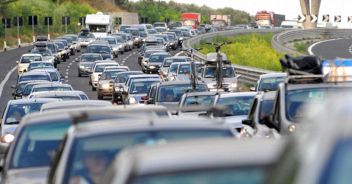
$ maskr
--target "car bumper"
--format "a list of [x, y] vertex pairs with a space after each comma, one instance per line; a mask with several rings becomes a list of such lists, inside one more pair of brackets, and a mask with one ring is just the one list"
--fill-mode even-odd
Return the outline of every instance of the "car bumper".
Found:
[[110, 88], [98, 88], [97, 91], [98, 95], [105, 96], [112, 96], [113, 91], [112, 87]]

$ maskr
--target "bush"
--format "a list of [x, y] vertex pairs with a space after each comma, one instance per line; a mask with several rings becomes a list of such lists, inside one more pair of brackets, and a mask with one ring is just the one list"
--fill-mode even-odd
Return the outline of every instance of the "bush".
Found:
[[[224, 45], [222, 48], [222, 52], [224, 52], [232, 63], [240, 65], [247, 66], [255, 67], [269, 70], [280, 71], [281, 67], [279, 60], [283, 55], [279, 53], [272, 49], [271, 44], [271, 39], [274, 34], [247, 34], [231, 37], [217, 37], [213, 39], [213, 42], [222, 42], [227, 41], [227, 42], [231, 41], [232, 43], [228, 45]], [[201, 52], [205, 54], [212, 52], [215, 52], [213, 46], [204, 44], [201, 43], [200, 47], [202, 48]]]

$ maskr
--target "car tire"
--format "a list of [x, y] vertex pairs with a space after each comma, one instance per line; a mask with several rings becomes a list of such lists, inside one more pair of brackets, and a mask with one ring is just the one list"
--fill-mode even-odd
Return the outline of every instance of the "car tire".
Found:
[[98, 100], [103, 100], [103, 96], [98, 94], [97, 97]]
[[82, 75], [79, 71], [78, 73], [78, 77], [82, 77]]
[[96, 88], [92, 85], [91, 87], [92, 91], [96, 91]]

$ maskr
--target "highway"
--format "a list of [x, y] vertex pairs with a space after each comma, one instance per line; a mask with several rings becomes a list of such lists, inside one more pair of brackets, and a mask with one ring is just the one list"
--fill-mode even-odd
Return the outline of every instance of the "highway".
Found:
[[351, 58], [351, 53], [352, 39], [334, 39], [336, 40], [332, 40], [324, 41], [320, 42], [312, 46], [311, 50], [314, 55], [319, 56], [325, 59], [347, 58]]
[[[88, 95], [90, 99], [97, 99], [96, 91], [92, 91], [90, 86], [88, 82], [90, 78], [86, 77], [78, 77], [78, 69], [75, 60], [80, 54], [84, 53], [84, 48], [81, 53], [77, 53], [69, 58], [66, 62], [62, 62], [57, 66], [60, 72], [65, 78], [64, 82], [72, 85], [75, 90], [83, 91]], [[27, 53], [31, 46], [27, 47], [16, 49], [5, 52], [0, 53], [0, 65], [1, 63], [0, 72], [0, 80], [4, 81], [5, 78], [14, 67], [16, 67], [16, 61], [19, 60], [22, 54]], [[2, 90], [2, 94], [0, 98], [0, 112], [2, 115], [6, 107], [7, 102], [12, 99], [12, 94], [13, 90], [11, 86], [16, 84], [17, 76], [17, 70], [14, 70], [4, 85]], [[138, 56], [138, 49], [132, 50], [134, 51], [126, 52], [113, 60], [117, 61], [121, 65], [128, 66], [132, 70], [140, 70], [140, 67], [137, 62]], [[178, 50], [170, 52], [173, 54]], [[112, 100], [107, 98], [106, 98], [106, 100]]]

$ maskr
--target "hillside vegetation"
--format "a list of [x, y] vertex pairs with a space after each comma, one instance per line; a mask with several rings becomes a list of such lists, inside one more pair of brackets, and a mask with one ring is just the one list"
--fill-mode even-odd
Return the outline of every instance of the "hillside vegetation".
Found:
[[[225, 53], [230, 61], [235, 64], [260, 68], [269, 70], [280, 71], [281, 67], [279, 60], [283, 55], [277, 52], [271, 48], [271, 42], [272, 34], [247, 34], [243, 35], [229, 37], [217, 37], [213, 39], [213, 42], [221, 42], [228, 41], [232, 42], [231, 44], [223, 46], [221, 51]], [[202, 48], [201, 52], [205, 54], [212, 52], [215, 52], [214, 46], [203, 43], [201, 43], [200, 48]]]

